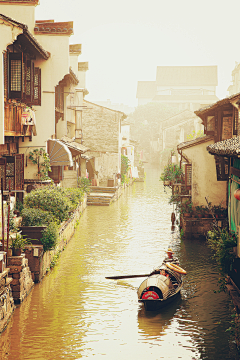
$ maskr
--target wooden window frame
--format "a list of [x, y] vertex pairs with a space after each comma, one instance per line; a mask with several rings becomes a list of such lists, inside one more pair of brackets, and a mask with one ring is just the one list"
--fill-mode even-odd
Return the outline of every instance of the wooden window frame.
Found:
[[[8, 65], [9, 69], [8, 70], [9, 75], [8, 84], [8, 94], [10, 99], [22, 99], [23, 92], [22, 81], [22, 67], [23, 57], [23, 53], [13, 53], [9, 52], [8, 61]], [[21, 73], [17, 82], [17, 83], [20, 88], [20, 90], [12, 90], [12, 78], [17, 74], [12, 74], [14, 69], [13, 68], [14, 63], [12, 63], [17, 61], [18, 62], [20, 66], [19, 65], [20, 71]]]
[[41, 105], [41, 69], [37, 67], [35, 67], [34, 70], [34, 78], [33, 95], [33, 104], [36, 105]]
[[233, 135], [238, 135], [238, 125], [239, 117], [239, 113], [238, 109], [234, 107], [233, 112]]
[[[185, 164], [185, 186], [186, 190], [191, 190], [192, 184], [192, 164]], [[190, 177], [190, 181], [189, 180]], [[190, 176], [189, 175], [190, 173]]]
[[[30, 105], [41, 105], [41, 69], [34, 66], [34, 62], [28, 58], [26, 54], [20, 53], [22, 52], [16, 53], [8, 52], [6, 56], [4, 53], [4, 73], [5, 91], [4, 93], [6, 98], [12, 99], [16, 99], [24, 101]], [[21, 73], [20, 77], [21, 81], [21, 85], [19, 82], [20, 90], [18, 91], [12, 91], [11, 88], [12, 83], [11, 82], [12, 72], [13, 70], [12, 61], [17, 61], [21, 62]], [[30, 75], [27, 79], [28, 74], [30, 68]], [[28, 87], [29, 89], [28, 95], [27, 92]], [[7, 55], [7, 61], [5, 60]]]

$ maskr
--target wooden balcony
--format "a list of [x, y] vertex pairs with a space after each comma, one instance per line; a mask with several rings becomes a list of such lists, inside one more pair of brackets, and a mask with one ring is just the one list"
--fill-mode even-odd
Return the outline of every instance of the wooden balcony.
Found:
[[4, 135], [7, 136], [31, 136], [31, 130], [29, 126], [27, 126], [25, 130], [23, 126], [21, 123], [21, 119], [23, 110], [26, 106], [26, 104], [22, 103], [18, 103], [14, 101], [9, 100], [4, 102]]

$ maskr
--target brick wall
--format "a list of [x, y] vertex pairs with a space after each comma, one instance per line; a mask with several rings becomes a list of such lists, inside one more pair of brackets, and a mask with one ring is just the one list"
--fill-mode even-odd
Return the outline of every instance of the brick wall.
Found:
[[84, 145], [90, 148], [91, 151], [108, 152], [113, 152], [118, 153], [119, 139], [119, 124], [122, 117], [123, 113], [108, 109], [104, 107], [90, 103], [84, 100], [83, 105], [88, 107], [88, 109], [84, 109], [82, 115], [82, 126]]

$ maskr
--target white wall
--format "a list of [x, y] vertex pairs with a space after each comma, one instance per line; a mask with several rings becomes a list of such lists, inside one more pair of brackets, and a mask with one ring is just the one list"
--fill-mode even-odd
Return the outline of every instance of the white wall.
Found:
[[183, 149], [183, 155], [186, 155], [192, 164], [192, 201], [194, 206], [201, 205], [207, 206], [205, 196], [212, 205], [218, 205], [221, 204], [224, 208], [226, 205], [226, 198], [227, 190], [226, 192], [227, 182], [225, 181], [217, 181], [216, 168], [214, 157], [213, 155], [210, 155], [206, 149], [207, 146], [215, 142], [212, 140], [202, 143], [186, 149]]
[[[36, 38], [46, 51], [49, 51], [51, 55], [48, 60], [37, 59], [34, 65], [41, 68], [41, 106], [36, 106], [32, 107], [36, 110], [36, 120], [37, 136], [33, 136], [31, 143], [28, 139], [25, 139], [24, 143], [20, 143], [20, 148], [24, 148], [18, 152], [24, 152], [28, 146], [43, 147], [46, 145], [46, 141], [53, 135], [55, 134], [55, 88], [65, 75], [69, 73], [69, 36], [38, 35]], [[60, 122], [60, 126], [64, 127], [65, 131], [64, 135], [66, 135], [66, 123]]]
[[14, 26], [4, 21], [1, 21], [0, 28], [0, 34], [1, 32], [0, 41], [0, 55], [1, 53], [0, 60], [0, 144], [4, 144], [4, 76], [3, 57], [3, 53], [6, 49], [8, 45], [12, 44], [16, 39], [18, 35], [22, 33], [22, 29]]
[[0, 13], [5, 15], [9, 17], [14, 20], [24, 24], [28, 26], [28, 31], [33, 32], [35, 25], [35, 6], [33, 5], [19, 4], [15, 3], [11, 5], [10, 4], [6, 4], [0, 3]]

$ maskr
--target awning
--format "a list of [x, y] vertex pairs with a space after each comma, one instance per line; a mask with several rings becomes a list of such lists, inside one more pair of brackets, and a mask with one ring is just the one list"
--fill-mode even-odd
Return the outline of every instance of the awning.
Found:
[[66, 136], [63, 136], [60, 141], [63, 143], [68, 147], [72, 154], [72, 156], [76, 156], [80, 154], [82, 154], [89, 150], [87, 147], [77, 142]]
[[55, 139], [49, 139], [47, 142], [47, 147], [50, 160], [50, 166], [65, 166], [70, 165], [68, 166], [73, 166], [73, 161], [71, 152], [65, 144], [59, 140]]

